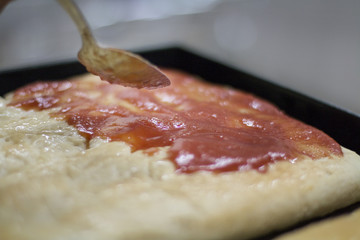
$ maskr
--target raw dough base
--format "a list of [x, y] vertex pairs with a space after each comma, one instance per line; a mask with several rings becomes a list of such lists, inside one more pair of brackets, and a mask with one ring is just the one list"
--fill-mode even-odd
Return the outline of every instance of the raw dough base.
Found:
[[132, 153], [127, 145], [121, 142], [108, 142], [98, 139], [92, 140], [88, 149], [83, 137], [78, 134], [75, 128], [69, 126], [66, 122], [50, 118], [47, 111], [28, 111], [6, 106], [6, 100], [1, 100], [0, 105], [0, 239], [15, 240], [65, 239], [69, 240], [114, 239], [243, 239], [261, 235], [276, 230], [282, 229], [303, 220], [322, 215], [360, 200], [360, 158], [355, 153], [343, 148], [344, 158], [327, 158], [316, 160], [307, 159], [292, 163], [283, 161], [273, 164], [265, 174], [256, 171], [234, 172], [219, 174], [200, 172], [193, 174], [175, 174], [173, 164], [166, 159], [166, 148], [151, 156], [139, 151]]

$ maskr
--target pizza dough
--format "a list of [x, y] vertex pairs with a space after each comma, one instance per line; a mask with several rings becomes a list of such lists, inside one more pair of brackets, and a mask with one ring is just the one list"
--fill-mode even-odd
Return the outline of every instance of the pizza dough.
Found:
[[[314, 160], [307, 157], [295, 162], [279, 161], [269, 165], [266, 173], [251, 169], [244, 171], [233, 171], [218, 173], [199, 171], [189, 174], [176, 172], [176, 166], [168, 158], [167, 151], [169, 147], [160, 147], [151, 155], [144, 150], [132, 151], [129, 145], [121, 141], [111, 141], [97, 137], [89, 141], [72, 126], [62, 119], [50, 117], [58, 108], [39, 111], [33, 110], [25, 110], [7, 105], [13, 96], [10, 95], [0, 103], [0, 239], [32, 240], [53, 239], [189, 239], [247, 239], [285, 228], [301, 221], [325, 214], [360, 200], [360, 157], [350, 150], [342, 148], [343, 156], [332, 156]], [[91, 76], [85, 75], [80, 77], [80, 81], [87, 81]]]

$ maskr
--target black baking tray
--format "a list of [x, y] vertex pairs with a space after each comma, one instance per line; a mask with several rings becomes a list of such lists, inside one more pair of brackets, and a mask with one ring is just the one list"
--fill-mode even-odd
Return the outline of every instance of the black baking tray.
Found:
[[[289, 115], [324, 131], [343, 146], [360, 154], [360, 116], [334, 106], [325, 103], [258, 77], [202, 56], [187, 48], [181, 47], [167, 47], [157, 49], [139, 52], [138, 53], [148, 60], [157, 65], [162, 67], [179, 69], [199, 76], [210, 82], [227, 85], [252, 93], [273, 103]], [[46, 65], [9, 70], [0, 72], [1, 96], [19, 87], [31, 82], [41, 80], [58, 80], [86, 72], [86, 70], [77, 60]], [[278, 232], [265, 236], [257, 239], [270, 239], [280, 234], [303, 226], [316, 221], [321, 221], [323, 218], [316, 218], [318, 219], [304, 222], [282, 232]], [[351, 212], [355, 209], [360, 207], [360, 202], [353, 205], [335, 212], [324, 217], [327, 218]]]

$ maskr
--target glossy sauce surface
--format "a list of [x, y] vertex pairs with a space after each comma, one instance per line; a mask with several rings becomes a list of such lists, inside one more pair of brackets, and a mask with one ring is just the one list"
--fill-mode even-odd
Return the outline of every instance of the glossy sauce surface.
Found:
[[80, 81], [76, 79], [58, 82], [40, 82], [29, 85], [17, 90], [10, 105], [27, 109], [42, 110], [56, 107], [60, 109], [52, 115], [65, 120], [77, 129], [88, 140], [99, 137], [113, 141], [124, 141], [131, 146], [132, 151], [145, 150], [150, 154], [156, 151], [156, 147], [168, 147], [168, 153], [170, 160], [174, 162], [178, 172], [189, 173], [202, 170], [220, 172], [255, 169], [261, 172], [265, 172], [268, 166], [273, 162], [285, 160], [293, 162], [305, 156], [316, 159], [333, 155], [343, 155], [340, 146], [331, 138], [322, 132], [287, 116], [276, 107], [271, 104], [252, 95], [240, 91], [211, 84], [184, 73], [173, 70], [162, 70], [171, 79], [171, 85], [162, 89], [150, 90], [127, 88], [116, 85], [112, 85], [99, 80]]

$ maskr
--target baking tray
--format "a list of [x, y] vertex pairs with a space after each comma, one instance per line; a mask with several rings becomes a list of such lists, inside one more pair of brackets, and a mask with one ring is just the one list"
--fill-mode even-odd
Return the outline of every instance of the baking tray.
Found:
[[[289, 115], [318, 128], [324, 131], [343, 146], [352, 150], [360, 154], [360, 116], [330, 105], [260, 78], [246, 72], [230, 67], [218, 62], [202, 56], [189, 49], [182, 47], [168, 47], [157, 49], [139, 52], [138, 53], [148, 60], [157, 65], [163, 67], [179, 69], [199, 76], [210, 82], [233, 86], [234, 87], [252, 93], [273, 103]], [[28, 83], [40, 80], [58, 80], [86, 72], [86, 70], [78, 61], [74, 61], [10, 70], [0, 72], [0, 85], [1, 83], [0, 96]], [[326, 216], [301, 223], [287, 230], [258, 238], [256, 239], [271, 239], [276, 236], [283, 233], [323, 219], [351, 212], [355, 209], [360, 207], [360, 202]]]

